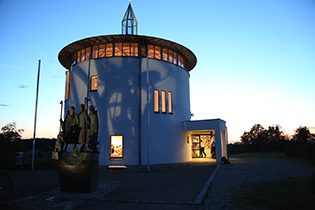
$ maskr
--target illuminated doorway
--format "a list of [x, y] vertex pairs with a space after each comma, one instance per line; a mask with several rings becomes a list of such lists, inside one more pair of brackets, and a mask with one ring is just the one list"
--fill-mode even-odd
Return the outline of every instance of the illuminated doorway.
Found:
[[192, 132], [191, 135], [191, 142], [192, 154], [192, 158], [200, 158], [205, 157], [202, 153], [201, 155], [201, 146], [204, 146], [204, 151], [207, 157], [213, 157], [212, 152], [212, 146], [211, 148], [212, 143], [214, 140], [214, 131], [207, 131], [205, 132]]

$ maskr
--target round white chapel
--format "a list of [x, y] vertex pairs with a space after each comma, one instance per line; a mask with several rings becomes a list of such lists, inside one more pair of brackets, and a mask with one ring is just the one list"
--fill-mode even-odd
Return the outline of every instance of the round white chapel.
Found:
[[195, 67], [197, 60], [196, 56], [188, 48], [171, 41], [155, 37], [137, 35], [138, 24], [130, 2], [122, 22], [122, 34], [92, 37], [73, 42], [62, 49], [59, 54], [59, 61], [66, 68], [65, 113], [73, 105], [79, 113], [79, 105], [85, 103], [85, 99], [89, 99], [89, 105], [93, 105], [97, 111], [99, 120], [98, 147], [100, 152], [99, 159], [100, 165], [141, 165], [171, 163], [190, 161], [195, 157], [201, 157], [200, 151], [200, 139], [206, 143], [206, 155], [211, 158], [210, 144], [215, 138], [216, 146], [216, 158], [219, 163], [222, 156], [227, 156], [226, 151], [227, 139], [225, 121], [219, 119], [198, 121], [191, 121], [190, 101], [189, 72]]

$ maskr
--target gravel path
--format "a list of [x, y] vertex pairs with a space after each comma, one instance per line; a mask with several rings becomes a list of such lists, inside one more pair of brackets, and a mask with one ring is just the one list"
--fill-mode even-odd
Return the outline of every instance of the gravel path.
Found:
[[231, 202], [232, 192], [240, 187], [245, 183], [253, 183], [284, 179], [292, 177], [311, 177], [313, 172], [315, 172], [315, 167], [311, 165], [295, 161], [279, 158], [247, 158], [245, 159], [230, 159], [231, 164], [225, 164], [221, 165], [210, 186], [210, 189], [208, 193], [208, 197], [202, 209], [207, 210], [217, 209], [224, 210], [236, 210]]

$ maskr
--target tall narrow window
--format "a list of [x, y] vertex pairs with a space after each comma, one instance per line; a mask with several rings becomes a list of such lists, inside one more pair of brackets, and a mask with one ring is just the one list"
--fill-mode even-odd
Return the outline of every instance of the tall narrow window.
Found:
[[174, 51], [173, 53], [173, 63], [176, 64], [177, 64], [177, 55]]
[[141, 45], [141, 56], [146, 57], [147, 53], [146, 52], [146, 45]]
[[168, 92], [168, 110], [169, 114], [172, 114], [173, 112], [173, 107], [172, 96], [172, 92]]
[[99, 45], [99, 56], [100, 58], [105, 57], [105, 44], [101, 44], [103, 45]]
[[77, 54], [77, 63], [81, 62], [80, 61], [81, 55], [81, 51], [78, 51]]
[[168, 56], [169, 54], [168, 58], [169, 56], [169, 62], [171, 62], [172, 64], [173, 60], [173, 52], [170, 50], [168, 50]]
[[123, 56], [130, 56], [130, 43], [123, 43]]
[[158, 114], [159, 110], [159, 91], [158, 90], [154, 90], [154, 112], [157, 112]]
[[178, 65], [182, 67], [182, 58], [179, 54], [178, 57]]
[[113, 44], [112, 43], [108, 43], [107, 45], [106, 43], [106, 57], [112, 57], [113, 55]]
[[121, 135], [114, 135], [110, 137], [110, 142], [111, 146], [110, 157], [113, 158], [122, 158], [123, 156], [123, 136]]
[[168, 54], [166, 53], [169, 51], [165, 48], [163, 48], [163, 59], [164, 61], [168, 61]]
[[72, 57], [72, 64], [75, 63], [76, 63], [76, 54], [73, 54]]
[[131, 56], [138, 56], [138, 43], [131, 43]]
[[162, 113], [166, 113], [166, 91], [162, 91]]
[[89, 60], [91, 55], [91, 47], [89, 47], [85, 49], [86, 53], [86, 60]]
[[93, 91], [97, 91], [98, 85], [98, 77], [96, 74], [95, 76], [91, 76], [91, 86], [90, 90]]
[[122, 56], [122, 43], [115, 43], [115, 56]]
[[81, 62], [86, 60], [84, 59], [86, 58], [85, 55], [85, 49], [84, 49], [82, 50], [81, 51]]
[[92, 57], [93, 59], [98, 58], [98, 51], [99, 53], [98, 49], [98, 45], [94, 45], [96, 46], [93, 46], [92, 51]]
[[148, 57], [150, 58], [154, 58], [154, 46], [152, 45], [148, 45]]
[[70, 98], [71, 90], [71, 71], [66, 71], [66, 80], [65, 95], [65, 100], [69, 99]]
[[155, 52], [154, 50], [155, 55], [155, 59], [157, 59], [161, 60], [161, 47], [155, 46]]

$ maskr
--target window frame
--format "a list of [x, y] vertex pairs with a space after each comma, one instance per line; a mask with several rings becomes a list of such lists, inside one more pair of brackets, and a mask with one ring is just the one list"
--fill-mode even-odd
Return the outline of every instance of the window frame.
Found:
[[73, 54], [70, 58], [71, 62], [76, 64], [85, 61], [92, 59], [102, 58], [109, 57], [140, 57], [140, 56], [144, 57], [148, 56], [148, 58], [158, 60], [165, 61], [185, 69], [185, 59], [179, 54], [171, 49], [165, 48], [158, 45], [150, 44], [143, 44], [136, 42], [116, 42], [112, 43], [107, 43], [95, 45], [82, 49]]
[[166, 114], [167, 112], [167, 103], [166, 96], [166, 92], [167, 91], [163, 90], [161, 92], [161, 107], [162, 105], [161, 110], [163, 114]]
[[[110, 148], [110, 158], [108, 159], [113, 160], [123, 160], [124, 156], [124, 136], [122, 135], [110, 135], [110, 142], [109, 140]], [[113, 137], [121, 137], [121, 145], [122, 149], [121, 154], [122, 152], [121, 156], [112, 156], [113, 152], [112, 154], [112, 143]]]
[[114, 52], [114, 56], [117, 57], [123, 56], [123, 43], [121, 42], [117, 43], [115, 43], [114, 46], [114, 50], [115, 48]]
[[159, 98], [160, 93], [159, 95], [159, 90], [156, 90], [155, 88], [154, 93], [154, 112], [156, 113], [160, 113], [160, 109]]
[[66, 71], [66, 81], [65, 96], [65, 101], [71, 98], [71, 84], [72, 78], [71, 80], [72, 72], [70, 71]]
[[168, 112], [169, 114], [173, 114], [173, 93], [170, 91], [168, 91]]
[[107, 43], [105, 47], [105, 57], [113, 57], [114, 53], [113, 55], [114, 44], [112, 43]]
[[91, 78], [90, 87], [90, 91], [93, 92], [98, 90], [98, 75], [92, 75]]
[[92, 48], [92, 59], [97, 59], [99, 56], [99, 45], [94, 45]]
[[98, 58], [102, 58], [106, 57], [106, 48], [105, 44], [101, 44], [100, 46], [99, 44], [98, 51]]

